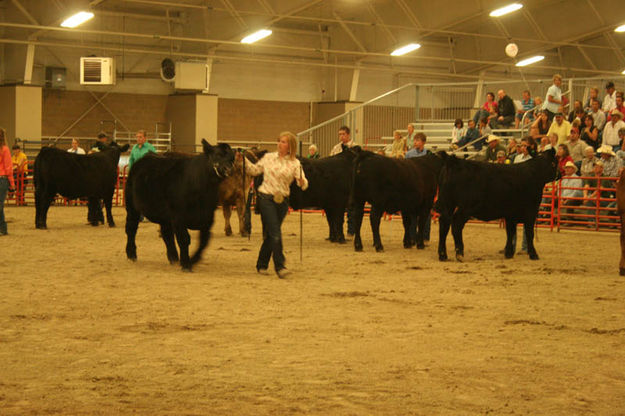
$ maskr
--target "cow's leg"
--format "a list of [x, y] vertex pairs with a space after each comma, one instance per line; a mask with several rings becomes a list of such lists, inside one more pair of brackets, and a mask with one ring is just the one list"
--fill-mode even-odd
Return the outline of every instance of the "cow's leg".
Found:
[[174, 224], [175, 235], [179, 247], [180, 255], [180, 263], [184, 272], [190, 272], [192, 264], [189, 257], [189, 253], [190, 237], [186, 227], [182, 224], [176, 223], [178, 224]]
[[468, 218], [461, 210], [457, 210], [452, 217], [452, 234], [454, 239], [456, 259], [459, 261], [463, 261], [464, 257], [464, 247], [462, 234], [464, 226], [468, 220]]
[[331, 242], [337, 242], [336, 227], [334, 219], [335, 214], [334, 210], [328, 208], [324, 210], [326, 215], [326, 220], [328, 224], [329, 233], [328, 240]]
[[98, 211], [100, 208], [99, 203], [100, 205], [100, 200], [97, 198], [90, 197], [89, 199], [88, 197], [88, 222], [93, 226], [99, 226]]
[[199, 245], [196, 251], [191, 258], [191, 264], [197, 263], [201, 258], [202, 253], [208, 244], [210, 237], [210, 230], [208, 226], [200, 229], [200, 236]]
[[449, 231], [450, 225], [450, 217], [448, 213], [441, 212], [439, 219], [439, 238], [438, 253], [440, 261], [446, 261], [448, 258], [446, 248], [446, 239]]
[[341, 207], [340, 209], [335, 209], [334, 212], [332, 221], [334, 225], [335, 231], [337, 238], [337, 242], [341, 244], [345, 244], [346, 242], [344, 233], [343, 229], [345, 212], [345, 208]]
[[381, 241], [379, 229], [380, 221], [382, 216], [382, 212], [378, 209], [372, 206], [370, 214], [370, 223], [372, 231], [374, 243], [374, 246], [377, 252], [383, 252], [384, 248]]
[[239, 221], [239, 232], [242, 237], [245, 237], [249, 235], [246, 227], [245, 220], [246, 207], [245, 206], [245, 199], [242, 194], [237, 200], [236, 204], [237, 208], [237, 214]]
[[354, 229], [354, 247], [355, 251], [362, 251], [363, 247], [361, 239], [361, 229], [364, 212], [364, 202], [358, 202], [353, 205], [352, 210], [352, 217]]
[[[110, 197], [105, 198], [104, 201], [106, 211], [107, 223], [109, 227], [115, 227], [115, 224], [114, 219], [112, 213], [112, 198], [113, 194], [111, 193]], [[98, 216], [101, 217], [102, 215], [102, 211], [99, 207], [98, 210]], [[103, 223], [104, 223], [102, 218], [98, 218], [99, 221]]]
[[46, 191], [41, 191], [39, 194], [39, 198], [37, 198], [37, 191], [36, 194], [36, 211], [39, 211], [36, 214], [36, 228], [41, 229], [47, 229], [47, 216], [48, 210], [55, 196], [56, 192], [52, 190], [48, 190]]
[[231, 214], [231, 208], [228, 204], [224, 204], [222, 207], [225, 225], [224, 231], [226, 236], [231, 236], [232, 234], [232, 230], [230, 222]]
[[516, 237], [517, 232], [516, 228], [518, 224], [510, 218], [506, 218], [505, 221], [507, 238], [506, 245], [504, 250], [505, 258], [509, 259], [514, 257], [514, 241]]
[[43, 186], [39, 185], [35, 187], [35, 205], [36, 211], [35, 224], [37, 229], [42, 229], [46, 227], [42, 224], [46, 223], [42, 217], [43, 197], [43, 192], [42, 190]]
[[531, 219], [524, 222], [524, 232], [527, 242], [527, 250], [530, 260], [538, 260], [539, 258], [535, 248], [533, 240], [534, 236], [534, 229], [535, 219], [533, 216]]
[[621, 224], [620, 235], [621, 257], [619, 267], [619, 273], [621, 276], [625, 276], [625, 213], [624, 213], [620, 215]]
[[410, 248], [415, 244], [411, 235], [411, 225], [414, 214], [412, 212], [408, 212], [402, 209], [401, 213], [404, 230], [403, 245], [406, 249]]
[[430, 219], [429, 216], [430, 209], [429, 208], [423, 209], [418, 213], [417, 223], [417, 227], [416, 242], [417, 249], [424, 249], [425, 245], [424, 241], [425, 241], [426, 228], [429, 224]]
[[178, 252], [175, 243], [175, 239], [174, 234], [173, 227], [171, 223], [168, 222], [161, 224], [160, 228], [161, 232], [161, 236], [166, 246], [167, 251], [167, 255], [168, 261], [172, 264], [177, 263], [179, 260]]
[[136, 261], [137, 257], [136, 248], [136, 234], [138, 229], [139, 219], [139, 214], [132, 205], [132, 203], [127, 197], [126, 206], [127, 215], [126, 219], [125, 230], [127, 237], [126, 252], [128, 260]]

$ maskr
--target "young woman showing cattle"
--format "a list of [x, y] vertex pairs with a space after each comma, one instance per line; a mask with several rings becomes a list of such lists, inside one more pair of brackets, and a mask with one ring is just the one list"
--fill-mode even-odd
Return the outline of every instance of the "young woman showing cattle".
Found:
[[285, 266], [285, 258], [282, 250], [281, 227], [282, 222], [288, 210], [288, 198], [290, 194], [290, 184], [295, 179], [299, 187], [306, 191], [308, 182], [300, 163], [296, 156], [296, 138], [291, 132], [282, 132], [279, 137], [277, 147], [277, 152], [268, 153], [255, 164], [250, 162], [246, 163], [246, 172], [254, 176], [264, 175], [263, 182], [258, 189], [257, 204], [260, 211], [263, 228], [263, 241], [259, 253], [256, 266], [257, 271], [262, 274], [268, 274], [269, 260], [273, 257], [275, 271], [279, 278], [285, 278], [289, 273]]

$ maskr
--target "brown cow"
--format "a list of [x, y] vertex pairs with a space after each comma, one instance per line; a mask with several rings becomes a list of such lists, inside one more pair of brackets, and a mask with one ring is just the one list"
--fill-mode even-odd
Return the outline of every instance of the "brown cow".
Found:
[[[243, 159], [240, 152], [237, 152], [234, 168], [230, 176], [225, 179], [220, 185], [218, 195], [219, 203], [222, 207], [225, 223], [225, 232], [226, 236], [232, 235], [232, 229], [230, 224], [231, 212], [232, 206], [236, 206], [239, 220], [239, 232], [241, 236], [248, 236], [250, 231], [245, 224], [245, 218], [247, 203], [248, 193], [251, 183], [254, 179], [250, 175], [245, 175], [245, 182], [243, 182]], [[260, 151], [256, 149], [251, 149], [244, 152], [246, 159], [256, 163], [267, 151]]]
[[625, 276], [625, 170], [623, 170], [617, 183], [616, 198], [617, 196], [617, 211], [620, 218], [621, 224], [620, 235], [621, 257], [619, 267], [619, 272], [621, 276]]
[[243, 180], [243, 163], [239, 153], [237, 153], [237, 159], [232, 173], [220, 184], [218, 192], [219, 203], [222, 207], [225, 223], [225, 232], [226, 236], [232, 235], [232, 230], [230, 222], [231, 212], [232, 206], [236, 206], [237, 215], [239, 220], [239, 232], [241, 236], [248, 236], [249, 233], [245, 226], [244, 219], [246, 205], [248, 193], [252, 179], [249, 175], [245, 175], [245, 180]]

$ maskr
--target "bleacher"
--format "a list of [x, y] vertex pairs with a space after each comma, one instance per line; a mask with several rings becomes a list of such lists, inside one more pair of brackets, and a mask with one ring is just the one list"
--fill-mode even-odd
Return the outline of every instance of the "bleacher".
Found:
[[[425, 148], [433, 152], [441, 150], [451, 152], [451, 133], [453, 128], [454, 120], [438, 120], [434, 121], [418, 121], [410, 123], [414, 126], [415, 131], [424, 133], [427, 138]], [[502, 143], [506, 145], [511, 138], [520, 139], [523, 132], [519, 129], [494, 129], [493, 133], [501, 138]], [[467, 148], [453, 152], [459, 157], [464, 158], [474, 157], [479, 153], [471, 145]], [[383, 143], [390, 144], [394, 141], [392, 136], [383, 136], [381, 139]], [[397, 129], [404, 137], [408, 134], [406, 129]]]

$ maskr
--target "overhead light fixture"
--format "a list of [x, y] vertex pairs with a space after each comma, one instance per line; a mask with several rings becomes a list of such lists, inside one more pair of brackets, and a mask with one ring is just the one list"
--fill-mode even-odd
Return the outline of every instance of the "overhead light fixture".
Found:
[[241, 43], [250, 44], [267, 37], [272, 34], [272, 31], [267, 29], [263, 29], [249, 35], [245, 37], [241, 40]]
[[539, 56], [534, 56], [523, 60], [518, 62], [516, 65], [517, 67], [521, 67], [533, 64], [534, 63], [541, 61], [544, 59], [544, 56], [537, 55]]
[[66, 19], [61, 23], [61, 27], [72, 28], [76, 27], [89, 20], [93, 18], [94, 14], [90, 12], [81, 11], [73, 15]]
[[400, 56], [408, 53], [418, 49], [422, 46], [421, 45], [417, 43], [411, 43], [394, 50], [391, 54], [391, 56]]
[[513, 3], [504, 7], [497, 9], [488, 14], [492, 17], [499, 17], [515, 11], [520, 9], [524, 6], [523, 5], [519, 3]]
[[615, 32], [625, 32], [625, 24], [620, 26], [616, 28], [615, 27]]
[[624, 74], [625, 76], [625, 70], [623, 70], [622, 74]]

